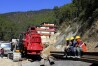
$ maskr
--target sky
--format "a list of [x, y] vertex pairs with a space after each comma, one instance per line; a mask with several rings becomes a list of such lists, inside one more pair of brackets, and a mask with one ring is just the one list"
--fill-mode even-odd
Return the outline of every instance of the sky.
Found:
[[53, 9], [54, 6], [60, 6], [58, 7], [65, 5], [63, 4], [71, 3], [71, 0], [0, 0], [0, 13], [6, 13], [11, 12], [15, 12], [19, 11], [17, 12], [22, 11], [20, 12], [24, 11], [22, 12], [28, 11], [32, 11], [44, 9]]

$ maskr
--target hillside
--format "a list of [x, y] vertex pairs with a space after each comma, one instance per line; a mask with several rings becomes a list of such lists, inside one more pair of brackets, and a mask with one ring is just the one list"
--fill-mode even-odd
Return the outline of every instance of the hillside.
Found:
[[35, 11], [21, 12], [12, 12], [10, 13], [0, 14], [0, 34], [1, 40], [7, 40], [12, 39], [8, 37], [11, 37], [13, 38], [18, 37], [19, 33], [20, 33], [26, 30], [28, 26], [35, 25], [39, 25], [43, 22], [52, 22], [56, 19], [55, 18], [53, 14], [53, 11], [50, 9], [42, 9], [44, 10]]
[[[73, 2], [69, 4], [65, 5], [59, 8], [57, 7], [56, 6], [54, 10], [59, 10], [57, 11], [59, 12], [55, 11], [55, 17], [56, 15], [58, 20], [59, 18], [59, 23], [61, 24], [60, 29], [60, 30], [62, 33], [66, 33], [66, 37], [70, 38], [68, 37], [73, 36], [80, 35], [83, 41], [87, 44], [88, 50], [89, 51], [98, 51], [98, 38], [97, 40], [98, 36], [98, 0], [72, 0]], [[66, 30], [67, 28], [67, 32]]]
[[[69, 38], [71, 36], [73, 36], [80, 35], [82, 39], [87, 45], [89, 51], [98, 51], [98, 42], [96, 41], [98, 41], [97, 37], [98, 39], [98, 0], [72, 0], [72, 3], [68, 4], [66, 4], [60, 7], [56, 6], [55, 5], [54, 9], [45, 9], [37, 11], [20, 12], [15, 12], [3, 14], [0, 14], [0, 39], [3, 40], [9, 40], [9, 39], [18, 37], [19, 33], [20, 33], [26, 30], [28, 26], [34, 25], [38, 25], [43, 22], [52, 22], [56, 24], [58, 28], [58, 29], [61, 33], [61, 35], [64, 34]], [[64, 39], [65, 41], [65, 38]]]

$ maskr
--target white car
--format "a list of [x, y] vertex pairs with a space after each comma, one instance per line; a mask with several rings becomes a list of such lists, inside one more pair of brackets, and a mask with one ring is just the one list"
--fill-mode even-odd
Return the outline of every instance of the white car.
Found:
[[3, 43], [0, 43], [0, 49], [3, 48], [4, 48], [4, 55], [6, 55], [11, 52], [11, 43], [9, 42], [5, 43], [1, 42]]

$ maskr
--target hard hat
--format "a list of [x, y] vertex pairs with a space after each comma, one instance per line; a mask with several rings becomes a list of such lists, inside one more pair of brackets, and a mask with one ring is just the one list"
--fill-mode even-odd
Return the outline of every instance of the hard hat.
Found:
[[66, 38], [66, 42], [67, 41], [70, 39]]
[[76, 36], [75, 40], [76, 39], [79, 39], [80, 37], [81, 36]]
[[71, 37], [70, 40], [73, 40], [74, 38], [75, 37]]

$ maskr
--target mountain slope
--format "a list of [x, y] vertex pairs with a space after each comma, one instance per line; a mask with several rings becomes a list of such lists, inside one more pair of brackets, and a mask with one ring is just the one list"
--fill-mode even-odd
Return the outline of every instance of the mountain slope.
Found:
[[[1, 40], [9, 40], [10, 38], [9, 39], [10, 36], [14, 37], [18, 37], [19, 33], [25, 31], [26, 31], [27, 27], [33, 25], [39, 25], [43, 22], [53, 22], [55, 19], [53, 11], [50, 9], [42, 9], [44, 10], [35, 11], [21, 12], [15, 12], [3, 14], [0, 14], [0, 34]], [[14, 35], [10, 35], [9, 32], [12, 32], [13, 34]]]
[[[98, 36], [98, 0], [72, 0], [73, 2], [71, 3], [58, 8], [56, 6], [54, 10], [55, 10], [55, 16], [57, 16], [57, 18], [55, 18], [60, 20], [58, 20], [60, 25], [60, 30], [62, 33], [67, 35], [69, 39], [70, 37], [70, 36], [74, 35], [74, 33], [78, 28], [78, 31], [76, 35], [80, 35], [82, 40], [87, 44], [88, 50], [89, 51], [98, 51], [98, 38], [97, 40]], [[69, 27], [70, 25], [70, 27], [65, 33], [65, 29]]]

